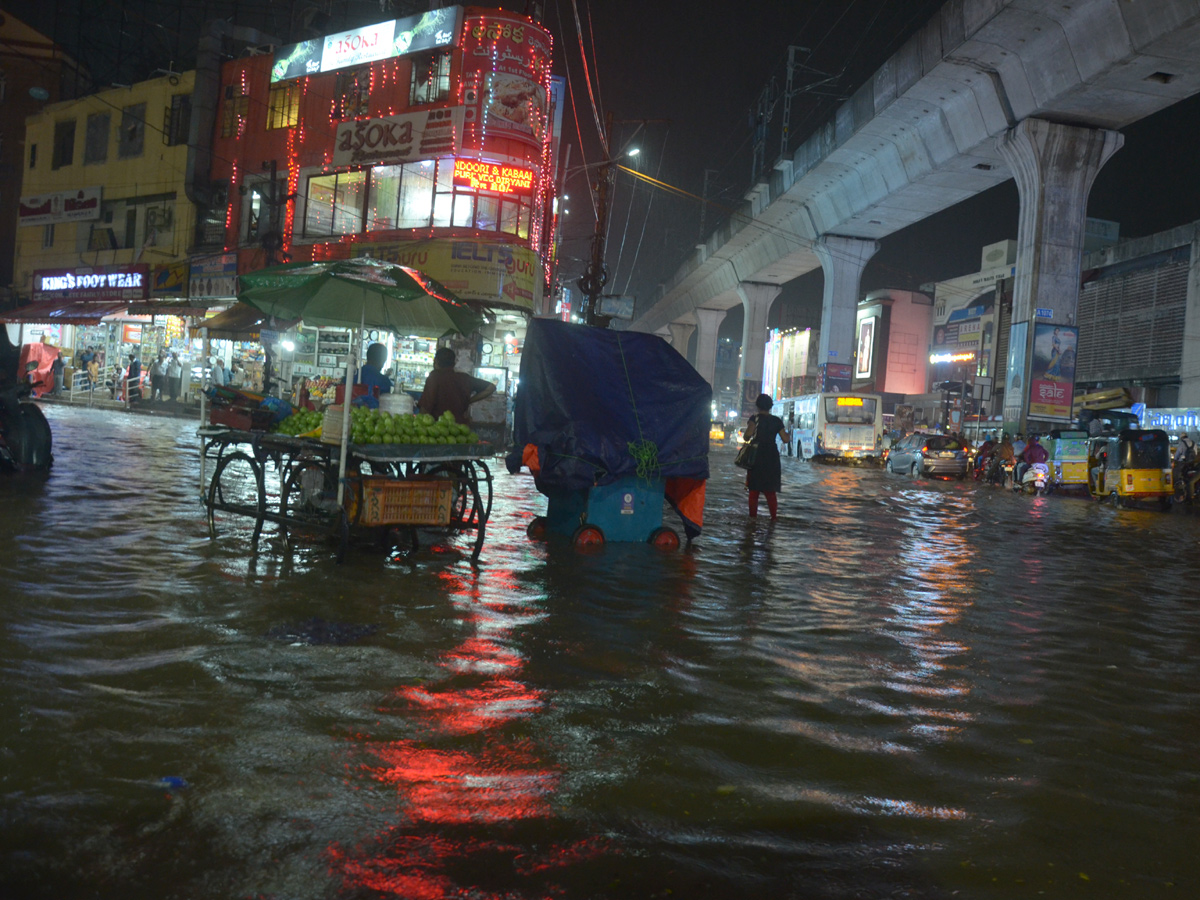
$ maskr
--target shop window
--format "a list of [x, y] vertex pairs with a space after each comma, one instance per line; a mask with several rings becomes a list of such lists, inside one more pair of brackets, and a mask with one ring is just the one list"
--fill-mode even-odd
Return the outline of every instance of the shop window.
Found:
[[366, 173], [362, 171], [310, 177], [308, 183], [305, 222], [305, 235], [310, 236], [330, 236], [358, 233], [363, 227], [363, 211], [366, 189]]
[[111, 117], [109, 113], [94, 113], [87, 116], [83, 164], [101, 163], [106, 161], [110, 133]]
[[55, 122], [52, 169], [57, 169], [67, 166], [73, 164], [73, 155], [76, 124], [74, 119], [67, 121]]
[[475, 195], [459, 193], [455, 195], [453, 210], [452, 223], [453, 227], [472, 227], [474, 220]]
[[120, 132], [118, 139], [118, 157], [122, 159], [136, 158], [142, 156], [144, 145], [146, 103], [140, 103], [123, 108]]
[[164, 109], [163, 143], [168, 146], [187, 144], [190, 130], [191, 106], [192, 98], [190, 94], [174, 94], [170, 106]]
[[476, 227], [481, 230], [488, 231], [497, 231], [499, 212], [499, 198], [491, 196], [479, 196], [476, 203]]
[[366, 231], [390, 230], [396, 228], [397, 208], [403, 176], [403, 166], [379, 166], [372, 169], [370, 175], [370, 190], [368, 204], [366, 226]]
[[410, 94], [410, 105], [429, 104], [449, 100], [451, 93], [451, 55], [449, 51], [435, 51], [430, 53], [414, 56], [412, 63], [412, 78]]
[[249, 104], [249, 97], [240, 85], [226, 85], [224, 93], [224, 103], [222, 108], [221, 125], [221, 137], [226, 138], [237, 136], [241, 134], [245, 127]]
[[430, 221], [433, 204], [435, 163], [431, 161], [424, 161], [405, 166], [400, 192], [396, 227], [401, 229], [418, 228], [428, 228]]
[[509, 199], [504, 199], [501, 204], [500, 231], [505, 233], [514, 234], [518, 234], [520, 204], [513, 200]]
[[293, 127], [298, 124], [301, 89], [300, 81], [289, 81], [272, 85], [269, 91], [267, 121], [267, 130]]
[[333, 119], [352, 119], [367, 115], [370, 84], [370, 69], [359, 69], [352, 71], [338, 72], [335, 86]]

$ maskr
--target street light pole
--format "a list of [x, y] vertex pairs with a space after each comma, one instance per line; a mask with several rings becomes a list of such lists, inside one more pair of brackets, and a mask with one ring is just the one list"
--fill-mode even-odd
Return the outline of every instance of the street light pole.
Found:
[[602, 148], [604, 156], [603, 161], [597, 168], [596, 180], [592, 187], [595, 201], [596, 220], [592, 242], [590, 259], [583, 275], [578, 279], [577, 283], [584, 296], [583, 309], [583, 318], [586, 324], [601, 327], [607, 327], [609, 319], [598, 315], [599, 299], [608, 279], [608, 272], [604, 259], [608, 214], [609, 192], [612, 176], [612, 161], [609, 142], [612, 134], [613, 116], [610, 110], [605, 117], [605, 132]]

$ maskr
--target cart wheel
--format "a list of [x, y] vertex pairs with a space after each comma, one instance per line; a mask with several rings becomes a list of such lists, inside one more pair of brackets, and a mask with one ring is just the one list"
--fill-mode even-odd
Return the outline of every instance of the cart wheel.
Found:
[[680, 546], [680, 539], [677, 533], [672, 529], [664, 526], [654, 529], [646, 541], [659, 549], [666, 550], [677, 550]]
[[539, 541], [545, 540], [547, 536], [547, 522], [546, 517], [541, 516], [537, 516], [532, 519], [527, 527], [527, 536], [530, 540]]
[[605, 539], [602, 530], [594, 525], [583, 525], [575, 531], [572, 537], [572, 543], [575, 548], [580, 550], [597, 549], [603, 546]]
[[253, 520], [252, 543], [256, 543], [261, 532], [264, 520], [265, 502], [262, 486], [262, 468], [246, 453], [234, 452], [223, 457], [215, 469], [206, 500], [207, 515], [210, 537], [214, 538], [219, 534], [246, 530], [246, 518]]
[[294, 466], [286, 481], [280, 500], [281, 523], [280, 530], [289, 548], [322, 541], [331, 536], [337, 537], [339, 522], [346, 515], [336, 507], [336, 476], [321, 462], [312, 460], [301, 462]]

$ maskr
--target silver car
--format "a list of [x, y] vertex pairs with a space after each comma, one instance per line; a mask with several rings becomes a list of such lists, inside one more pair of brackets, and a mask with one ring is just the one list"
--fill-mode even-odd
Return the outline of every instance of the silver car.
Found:
[[968, 454], [962, 442], [955, 438], [934, 433], [922, 433], [918, 432], [904, 437], [889, 450], [886, 466], [890, 472], [910, 474], [914, 477], [925, 475], [965, 477], [968, 464]]

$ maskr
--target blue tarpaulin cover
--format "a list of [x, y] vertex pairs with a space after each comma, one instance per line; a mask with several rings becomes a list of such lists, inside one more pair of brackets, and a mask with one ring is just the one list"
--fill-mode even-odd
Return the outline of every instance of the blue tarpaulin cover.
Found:
[[515, 473], [525, 462], [534, 472], [540, 492], [588, 489], [630, 475], [667, 478], [667, 496], [683, 517], [688, 534], [698, 533], [702, 517], [704, 481], [708, 478], [709, 427], [711, 416], [711, 388], [695, 369], [663, 339], [655, 335], [607, 330], [546, 319], [531, 321], [522, 353], [519, 385], [514, 407], [514, 450], [508, 458], [508, 468]]

